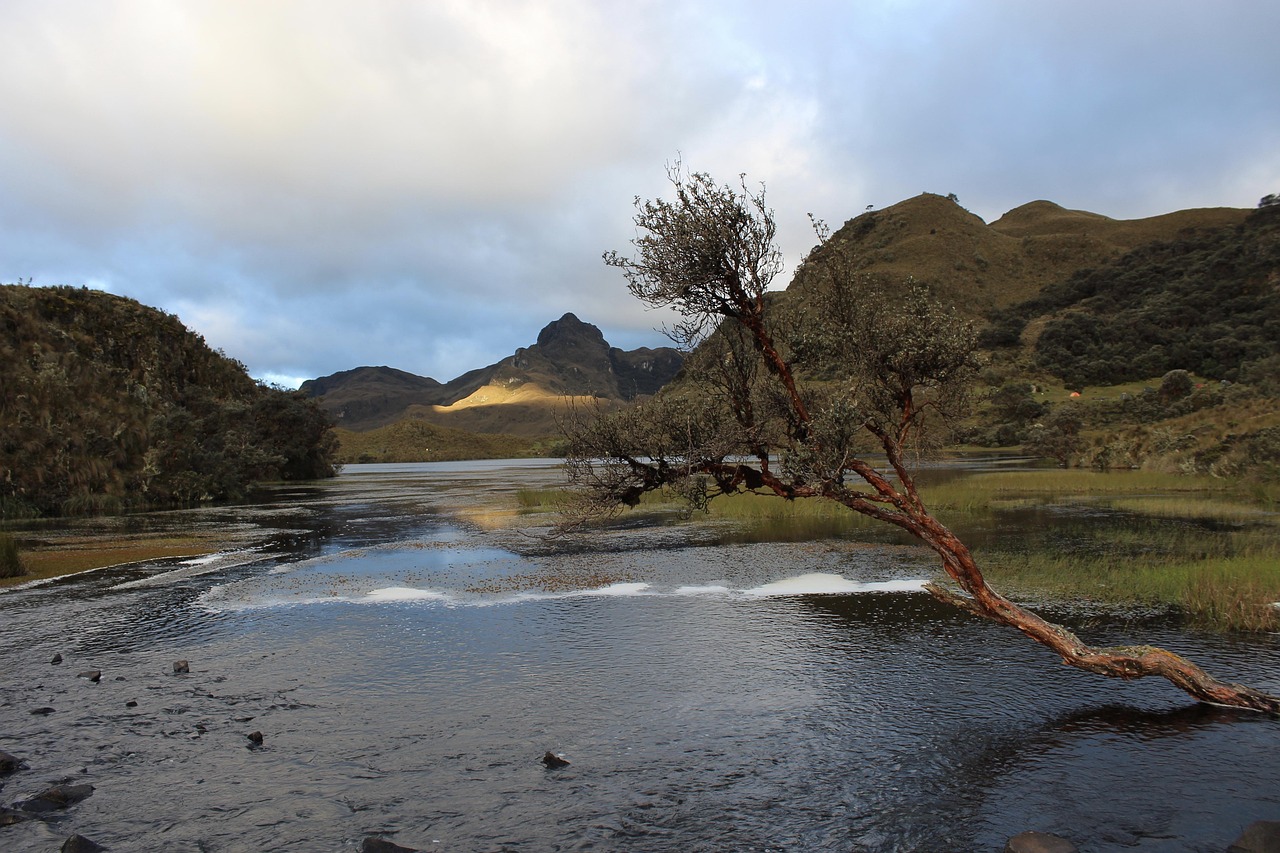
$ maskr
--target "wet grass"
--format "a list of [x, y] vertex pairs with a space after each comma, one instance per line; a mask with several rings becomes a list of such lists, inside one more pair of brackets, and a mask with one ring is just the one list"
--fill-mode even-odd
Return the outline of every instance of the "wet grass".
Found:
[[18, 540], [22, 561], [27, 573], [16, 577], [0, 578], [0, 587], [9, 586], [116, 565], [155, 559], [205, 555], [220, 550], [210, 536], [108, 537], [63, 538], [53, 543], [34, 543]]
[[[1148, 472], [1107, 472], [1043, 469], [971, 474], [921, 486], [926, 504], [967, 541], [994, 585], [1012, 595], [1031, 598], [1177, 608], [1198, 624], [1220, 630], [1280, 631], [1280, 516], [1275, 509], [1274, 490], [1243, 487], [1224, 480]], [[830, 501], [815, 499], [788, 501], [771, 496], [744, 493], [719, 497], [710, 504], [708, 515], [694, 512], [690, 518], [730, 522], [787, 540], [797, 530], [819, 537], [832, 535], [886, 542], [896, 532]], [[551, 511], [564, 506], [569, 494], [561, 489], [523, 491], [517, 499], [526, 511]], [[675, 495], [646, 495], [641, 510], [679, 503]], [[1054, 508], [1088, 509], [1082, 519], [1053, 515]]]
[[925, 496], [950, 525], [961, 527], [977, 513], [998, 519], [1029, 507], [1088, 506], [1099, 511], [1087, 521], [990, 538], [974, 551], [992, 584], [1015, 595], [1178, 608], [1196, 623], [1221, 630], [1274, 631], [1280, 625], [1280, 514], [1252, 491], [1224, 480], [1144, 472], [1056, 471], [982, 473], [945, 483]]

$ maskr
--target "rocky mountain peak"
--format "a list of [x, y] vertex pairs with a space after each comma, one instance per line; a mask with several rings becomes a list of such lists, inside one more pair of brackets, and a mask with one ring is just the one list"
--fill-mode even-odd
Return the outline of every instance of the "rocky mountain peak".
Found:
[[537, 345], [544, 348], [558, 345], [573, 344], [595, 345], [607, 348], [607, 344], [599, 327], [582, 321], [570, 312], [545, 326], [540, 332], [537, 339]]

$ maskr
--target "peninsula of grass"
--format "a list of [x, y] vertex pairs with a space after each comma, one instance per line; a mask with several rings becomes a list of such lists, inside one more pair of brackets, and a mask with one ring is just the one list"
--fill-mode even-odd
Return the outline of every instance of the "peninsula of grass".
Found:
[[[1013, 595], [1035, 600], [1087, 602], [1123, 606], [1176, 609], [1198, 624], [1220, 630], [1270, 631], [1280, 626], [1280, 517], [1267, 495], [1225, 480], [1150, 472], [1098, 472], [1081, 470], [1037, 469], [963, 475], [923, 486], [923, 500], [965, 539], [965, 529], [999, 524], [1001, 514], [1036, 507], [1087, 505], [1109, 515], [1108, 523], [1079, 522], [1066, 540], [1050, 529], [983, 538], [973, 551], [993, 584]], [[815, 536], [832, 535], [887, 541], [894, 529], [851, 512], [835, 502], [818, 499], [787, 501], [767, 494], [737, 493], [712, 500], [706, 514], [693, 512], [689, 518], [731, 523], [757, 529], [812, 531]], [[566, 506], [572, 495], [564, 489], [521, 490], [517, 503], [526, 512], [551, 512]], [[678, 496], [654, 493], [644, 496], [641, 511], [678, 504]]]
[[24, 574], [0, 578], [0, 588], [118, 565], [165, 558], [203, 556], [219, 550], [216, 542], [208, 536], [191, 536], [133, 537], [107, 538], [96, 537], [70, 538], [53, 543], [32, 545], [19, 541], [20, 551]]

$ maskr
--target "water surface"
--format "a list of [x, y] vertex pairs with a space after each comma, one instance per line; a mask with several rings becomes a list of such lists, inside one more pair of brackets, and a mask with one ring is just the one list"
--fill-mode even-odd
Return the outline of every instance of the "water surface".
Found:
[[[576, 539], [545, 540], [541, 515], [511, 524], [512, 491], [559, 482], [549, 462], [352, 466], [334, 482], [279, 491], [261, 504], [167, 514], [168, 523], [257, 529], [261, 535], [213, 557], [123, 566], [0, 593], [0, 748], [25, 758], [30, 768], [4, 780], [0, 803], [9, 807], [57, 781], [93, 784], [94, 795], [53, 818], [0, 828], [0, 849], [53, 850], [74, 831], [117, 850], [351, 850], [372, 833], [423, 850], [833, 851], [1000, 850], [1008, 837], [1030, 828], [1064, 835], [1086, 850], [1222, 850], [1253, 819], [1280, 819], [1280, 720], [1194, 704], [1163, 681], [1115, 682], [1069, 669], [1016, 633], [949, 610], [918, 589], [935, 571], [927, 552], [888, 541], [753, 542], [705, 526], [624, 526]], [[1280, 692], [1280, 646], [1274, 637], [1233, 637], [1190, 632], [1169, 615], [1083, 613], [1062, 605], [1050, 613], [1095, 642], [1153, 641], [1189, 655], [1220, 675]], [[549, 749], [572, 762], [553, 772], [538, 762]], [[190, 660], [190, 675], [171, 673], [176, 659]], [[101, 669], [99, 684], [75, 676]]]

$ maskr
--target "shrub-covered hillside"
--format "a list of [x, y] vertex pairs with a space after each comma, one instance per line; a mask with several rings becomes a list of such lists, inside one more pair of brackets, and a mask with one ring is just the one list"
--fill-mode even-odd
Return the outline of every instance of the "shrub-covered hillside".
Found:
[[990, 343], [1016, 343], [1029, 319], [1045, 317], [1034, 344], [1036, 366], [1074, 386], [1112, 384], [1145, 379], [1180, 368], [1211, 379], [1237, 381], [1280, 352], [1280, 206], [1255, 210], [1241, 225], [1213, 231], [1193, 233], [1180, 240], [1155, 242], [1133, 251], [1113, 263], [1080, 271], [1064, 281], [1048, 285], [1038, 296], [997, 316], [987, 337]]
[[0, 516], [55, 514], [239, 498], [259, 481], [332, 476], [334, 441], [326, 415], [302, 395], [262, 386], [249, 377], [243, 365], [211, 349], [175, 317], [121, 297], [85, 289], [0, 284]]

